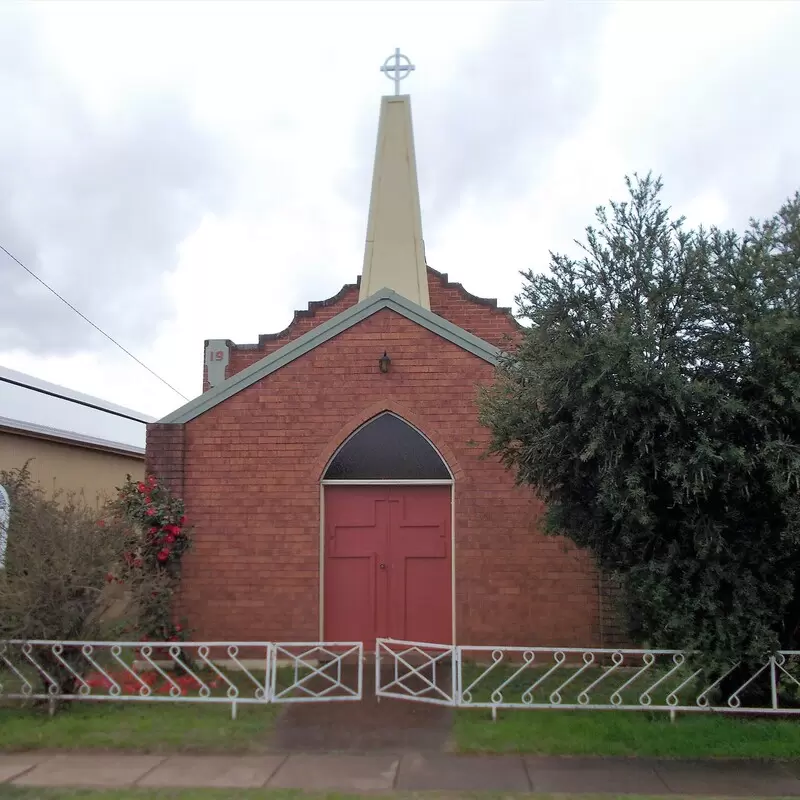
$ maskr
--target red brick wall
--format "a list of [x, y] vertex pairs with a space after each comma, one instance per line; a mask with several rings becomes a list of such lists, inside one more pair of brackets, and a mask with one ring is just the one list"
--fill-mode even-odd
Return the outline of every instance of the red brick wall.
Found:
[[[543, 536], [538, 529], [543, 506], [527, 489], [514, 487], [513, 477], [494, 458], [482, 459], [489, 432], [478, 425], [475, 404], [476, 383], [492, 381], [492, 366], [390, 310], [383, 310], [186, 424], [183, 463], [187, 514], [194, 527], [195, 544], [185, 561], [182, 606], [198, 639], [235, 640], [315, 640], [319, 636], [320, 476], [330, 456], [353, 429], [382, 410], [393, 410], [423, 431], [442, 452], [456, 477], [455, 565], [458, 641], [473, 644], [599, 645], [598, 579], [590, 557], [563, 540]], [[473, 324], [486, 326], [502, 313], [478, 306]], [[376, 362], [385, 349], [392, 355], [391, 372], [381, 375]], [[153, 452], [150, 464], [174, 470], [176, 460]], [[150, 429], [148, 449], [167, 446], [159, 429]], [[445, 288], [440, 295], [460, 314], [455, 296]]]
[[[226, 378], [232, 376], [340, 313], [358, 302], [359, 284], [349, 284], [344, 286], [337, 295], [324, 301], [309, 303], [308, 310], [295, 312], [294, 318], [288, 327], [279, 333], [260, 336], [258, 345], [232, 345], [230, 349], [230, 358], [226, 373]], [[209, 388], [204, 375], [204, 391]]]
[[180, 497], [184, 492], [184, 458], [185, 426], [179, 425], [153, 423], [146, 426], [146, 459], [145, 466], [146, 472], [156, 474], [175, 493]]
[[446, 274], [439, 273], [429, 268], [428, 277], [431, 310], [435, 313], [467, 331], [502, 349], [507, 349], [512, 342], [516, 341], [521, 329], [519, 325], [514, 319], [510, 309], [498, 307], [496, 300], [478, 298], [468, 293], [461, 284], [449, 282]]
[[[447, 276], [428, 267], [428, 280], [431, 308], [433, 312], [496, 346], [504, 348], [519, 335], [520, 328], [509, 309], [498, 307], [496, 300], [481, 299], [467, 293], [459, 283], [450, 283]], [[276, 334], [269, 334], [259, 337], [259, 344], [241, 345], [231, 344], [229, 364], [226, 371], [226, 377], [230, 377], [357, 303], [360, 280], [353, 284], [345, 285], [336, 296], [324, 301], [310, 303], [308, 310], [295, 312], [294, 319], [287, 328]], [[204, 392], [209, 388], [204, 372]]]

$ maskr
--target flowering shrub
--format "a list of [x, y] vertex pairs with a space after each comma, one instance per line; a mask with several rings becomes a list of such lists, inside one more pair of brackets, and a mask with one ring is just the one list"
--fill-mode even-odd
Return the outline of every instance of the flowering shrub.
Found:
[[[183, 501], [176, 497], [152, 475], [143, 482], [134, 482], [129, 477], [119, 492], [119, 505], [125, 517], [137, 528], [137, 548], [130, 551], [130, 566], [142, 566], [153, 567], [179, 563], [183, 553], [191, 546], [186, 528]], [[141, 563], [135, 564], [137, 558]]]
[[110, 583], [124, 583], [140, 593], [138, 618], [133, 632], [140, 633], [142, 640], [183, 641], [188, 637], [185, 627], [173, 619], [173, 601], [180, 574], [180, 562], [191, 543], [182, 500], [173, 496], [169, 489], [151, 475], [144, 481], [133, 481], [129, 475], [124, 485], [120, 487], [115, 509], [117, 514], [128, 522], [129, 529], [122, 560], [115, 572], [109, 572], [105, 579]]

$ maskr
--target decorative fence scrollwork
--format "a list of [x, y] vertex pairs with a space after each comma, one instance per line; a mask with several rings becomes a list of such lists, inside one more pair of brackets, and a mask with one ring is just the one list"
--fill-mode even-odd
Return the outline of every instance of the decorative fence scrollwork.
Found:
[[[237, 705], [279, 702], [348, 700], [361, 698], [363, 666], [363, 644], [357, 643], [179, 642], [27, 641], [0, 641], [0, 700], [76, 700], [130, 702], [192, 702], [229, 704], [235, 718]], [[345, 661], [353, 662], [347, 664], [347, 679], [342, 675]]]
[[[378, 697], [467, 708], [520, 709], [609, 710], [667, 712], [706, 712], [785, 715], [800, 715], [800, 651], [781, 651], [748, 669], [737, 663], [714, 674], [707, 674], [692, 653], [674, 650], [458, 646], [378, 638], [375, 653], [375, 690]], [[239, 704], [357, 701], [363, 697], [364, 644], [357, 642], [174, 642], [0, 641], [0, 701], [57, 700], [132, 702], [187, 702], [229, 704], [234, 717]]]
[[668, 650], [489, 647], [456, 647], [459, 668], [459, 695], [455, 704], [462, 707], [596, 710], [800, 714], [800, 652], [781, 652], [748, 670], [736, 663], [716, 674], [707, 674], [689, 652]]

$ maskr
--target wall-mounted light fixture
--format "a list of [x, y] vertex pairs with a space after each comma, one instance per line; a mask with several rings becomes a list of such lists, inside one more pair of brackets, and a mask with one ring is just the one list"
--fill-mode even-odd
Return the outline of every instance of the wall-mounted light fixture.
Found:
[[379, 367], [381, 373], [388, 373], [391, 364], [391, 360], [386, 351], [385, 351], [383, 355], [379, 360]]

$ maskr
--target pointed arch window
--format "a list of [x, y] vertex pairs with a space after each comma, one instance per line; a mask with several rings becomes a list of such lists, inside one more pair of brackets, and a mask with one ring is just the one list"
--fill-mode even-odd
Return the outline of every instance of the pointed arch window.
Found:
[[451, 480], [452, 476], [441, 456], [428, 440], [416, 429], [394, 414], [385, 412], [363, 425], [341, 446], [331, 461], [324, 475], [324, 480]]

